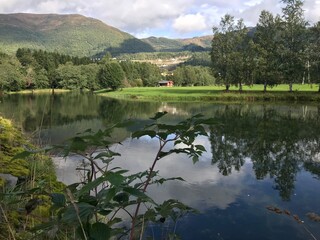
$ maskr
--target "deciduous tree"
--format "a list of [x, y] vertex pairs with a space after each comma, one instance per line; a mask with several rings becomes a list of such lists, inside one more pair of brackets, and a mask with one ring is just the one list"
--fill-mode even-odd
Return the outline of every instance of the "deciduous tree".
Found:
[[113, 62], [108, 62], [103, 65], [100, 69], [98, 73], [98, 79], [101, 87], [106, 88], [110, 88], [113, 90], [120, 88], [125, 77], [125, 74], [118, 62], [115, 62], [111, 61]]
[[282, 3], [286, 4], [282, 10], [283, 16], [283, 25], [282, 31], [283, 35], [282, 38], [281, 65], [282, 71], [284, 75], [285, 82], [289, 84], [289, 91], [292, 92], [292, 84], [296, 82], [301, 82], [302, 79], [306, 61], [305, 51], [307, 44], [305, 36], [307, 23], [304, 18], [303, 1], [301, 0], [281, 0]]

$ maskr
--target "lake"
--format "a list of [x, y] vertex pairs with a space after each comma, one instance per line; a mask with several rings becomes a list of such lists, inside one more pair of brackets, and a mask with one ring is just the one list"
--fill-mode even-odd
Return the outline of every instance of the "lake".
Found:
[[[147, 137], [138, 140], [130, 138], [131, 132], [139, 129], [149, 122], [149, 118], [159, 111], [169, 112], [161, 121], [169, 124], [173, 124], [199, 113], [215, 119], [217, 124], [207, 128], [209, 136], [197, 138], [196, 143], [204, 146], [208, 150], [197, 163], [193, 164], [192, 160], [183, 155], [172, 155], [161, 160], [157, 166], [161, 176], [168, 177], [183, 177], [186, 182], [171, 182], [157, 188], [151, 188], [147, 193], [160, 202], [166, 199], [173, 198], [199, 210], [199, 214], [188, 215], [178, 220], [175, 226], [169, 223], [149, 227], [147, 233], [157, 239], [161, 239], [174, 231], [183, 239], [320, 239], [320, 224], [307, 217], [309, 213], [320, 214], [320, 105], [304, 103], [240, 103], [236, 104], [143, 102], [123, 101], [102, 97], [89, 93], [72, 92], [52, 95], [47, 94], [31, 95], [8, 95], [0, 97], [0, 114], [7, 118], [13, 119], [16, 125], [33, 138], [36, 143], [43, 145], [60, 143], [72, 136], [87, 129], [97, 130], [128, 119], [135, 121], [133, 126], [117, 130], [113, 136], [116, 142], [123, 143], [113, 145], [112, 149], [122, 154], [111, 164], [136, 172], [149, 168], [157, 149], [157, 142]], [[68, 184], [77, 181], [80, 176], [75, 170], [79, 163], [77, 159], [65, 161], [57, 157], [55, 158], [58, 178]]]

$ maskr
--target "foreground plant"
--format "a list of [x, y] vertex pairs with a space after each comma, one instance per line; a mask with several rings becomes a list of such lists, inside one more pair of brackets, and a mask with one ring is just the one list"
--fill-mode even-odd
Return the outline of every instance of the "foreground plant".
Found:
[[[175, 125], [162, 124], [158, 121], [166, 112], [156, 114], [151, 120], [152, 122], [141, 130], [133, 133], [132, 138], [147, 136], [158, 140], [159, 146], [152, 163], [146, 171], [131, 174], [126, 170], [118, 168], [110, 168], [110, 164], [115, 156], [121, 156], [109, 148], [112, 144], [111, 133], [114, 128], [124, 127], [128, 124], [118, 124], [103, 131], [101, 130], [95, 133], [89, 130], [71, 139], [67, 144], [53, 147], [52, 151], [62, 150], [63, 156], [66, 157], [75, 155], [83, 160], [83, 165], [78, 169], [85, 173], [83, 181], [67, 186], [63, 193], [50, 193], [52, 203], [50, 220], [37, 226], [33, 230], [36, 237], [54, 238], [62, 234], [70, 239], [101, 239], [120, 238], [141, 239], [144, 235], [144, 230], [150, 222], [174, 221], [177, 217], [194, 210], [175, 199], [169, 199], [160, 204], [147, 195], [147, 188], [153, 184], [162, 184], [167, 181], [175, 180], [184, 181], [180, 177], [166, 178], [161, 178], [156, 170], [156, 164], [163, 158], [175, 153], [184, 153], [196, 163], [205, 150], [204, 146], [194, 144], [196, 137], [207, 135], [204, 125], [212, 122], [204, 119], [199, 114]], [[129, 217], [120, 217], [124, 213]]]

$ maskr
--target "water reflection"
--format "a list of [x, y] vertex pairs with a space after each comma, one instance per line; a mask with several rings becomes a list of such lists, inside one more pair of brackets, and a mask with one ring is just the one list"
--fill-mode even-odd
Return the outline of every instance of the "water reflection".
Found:
[[[0, 114], [13, 119], [26, 131], [30, 133], [35, 132], [43, 139], [52, 143], [58, 143], [65, 139], [89, 128], [96, 130], [127, 119], [133, 119], [136, 125], [116, 131], [114, 135], [117, 141], [121, 141], [123, 145], [115, 144], [112, 149], [123, 154], [111, 164], [136, 172], [148, 169], [158, 146], [154, 140], [144, 138], [138, 141], [129, 139], [131, 132], [140, 128], [149, 122], [149, 117], [159, 110], [169, 110], [170, 113], [160, 120], [168, 124], [173, 124], [193, 115], [201, 113], [216, 120], [216, 124], [208, 129], [209, 138], [197, 138], [197, 143], [205, 146], [208, 152], [194, 165], [191, 160], [181, 155], [173, 155], [160, 161], [157, 167], [163, 177], [182, 176], [187, 182], [169, 182], [159, 188], [150, 188], [148, 194], [155, 196], [158, 202], [170, 198], [178, 199], [187, 204], [200, 210], [202, 215], [185, 219], [179, 230], [183, 239], [308, 239], [303, 227], [283, 217], [268, 213], [265, 208], [268, 204], [288, 209], [301, 217], [316, 234], [320, 237], [319, 226], [305, 218], [305, 214], [312, 211], [320, 213], [318, 199], [320, 199], [320, 105], [262, 104], [242, 104], [228, 105], [208, 103], [165, 103], [155, 102], [151, 103], [124, 101], [102, 98], [96, 95], [71, 93], [67, 94], [28, 96], [7, 96], [0, 101]], [[79, 177], [74, 170], [79, 163], [79, 158], [68, 161], [57, 159], [58, 177], [67, 183], [78, 181]], [[187, 229], [193, 229], [191, 234]]]
[[218, 111], [214, 116], [220, 124], [210, 129], [210, 138], [212, 153], [212, 162], [217, 164], [218, 167], [223, 175], [228, 175], [232, 173], [232, 169], [238, 171], [244, 163], [246, 159], [250, 159], [253, 164], [253, 169], [258, 180], [268, 177], [274, 179], [274, 188], [278, 190], [283, 200], [289, 200], [294, 190], [294, 186], [295, 178], [297, 173], [306, 162], [309, 165], [318, 158], [320, 151], [319, 145], [320, 135], [318, 116], [314, 118], [312, 115], [306, 116], [305, 114], [301, 116], [293, 115], [291, 111], [281, 114], [275, 111], [275, 109], [262, 108], [262, 112], [256, 113], [250, 109], [245, 111], [240, 107], [232, 109], [226, 106], [224, 111]]

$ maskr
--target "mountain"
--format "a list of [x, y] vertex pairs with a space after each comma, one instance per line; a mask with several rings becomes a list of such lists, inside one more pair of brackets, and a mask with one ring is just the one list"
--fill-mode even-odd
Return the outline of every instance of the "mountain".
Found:
[[210, 49], [211, 47], [212, 36], [201, 36], [203, 37], [198, 37], [183, 39], [170, 39], [162, 37], [156, 38], [158, 37], [152, 37], [141, 39], [141, 40], [150, 45], [157, 51], [164, 52], [168, 52], [173, 51], [171, 52], [180, 51], [202, 51]]
[[99, 20], [75, 14], [68, 15], [48, 14], [37, 14], [18, 13], [14, 14], [0, 14], [0, 51], [9, 53], [13, 53], [19, 48], [25, 47], [26, 48], [43, 49], [49, 51], [57, 51], [66, 54], [81, 56], [88, 56], [99, 55], [108, 51], [114, 54], [122, 53], [150, 52], [154, 51], [153, 47], [149, 44], [136, 38], [129, 34], [106, 24]]
[[206, 35], [208, 36], [195, 37], [193, 38], [182, 39], [178, 40], [181, 41], [185, 46], [190, 45], [196, 45], [204, 48], [205, 49], [209, 49], [211, 48], [213, 36], [211, 35]]
[[174, 39], [170, 39], [162, 37], [147, 37], [149, 38], [140, 39], [144, 42], [150, 45], [157, 51], [169, 52], [172, 51], [172, 52], [176, 51], [180, 51], [182, 50], [184, 45], [181, 41]]

